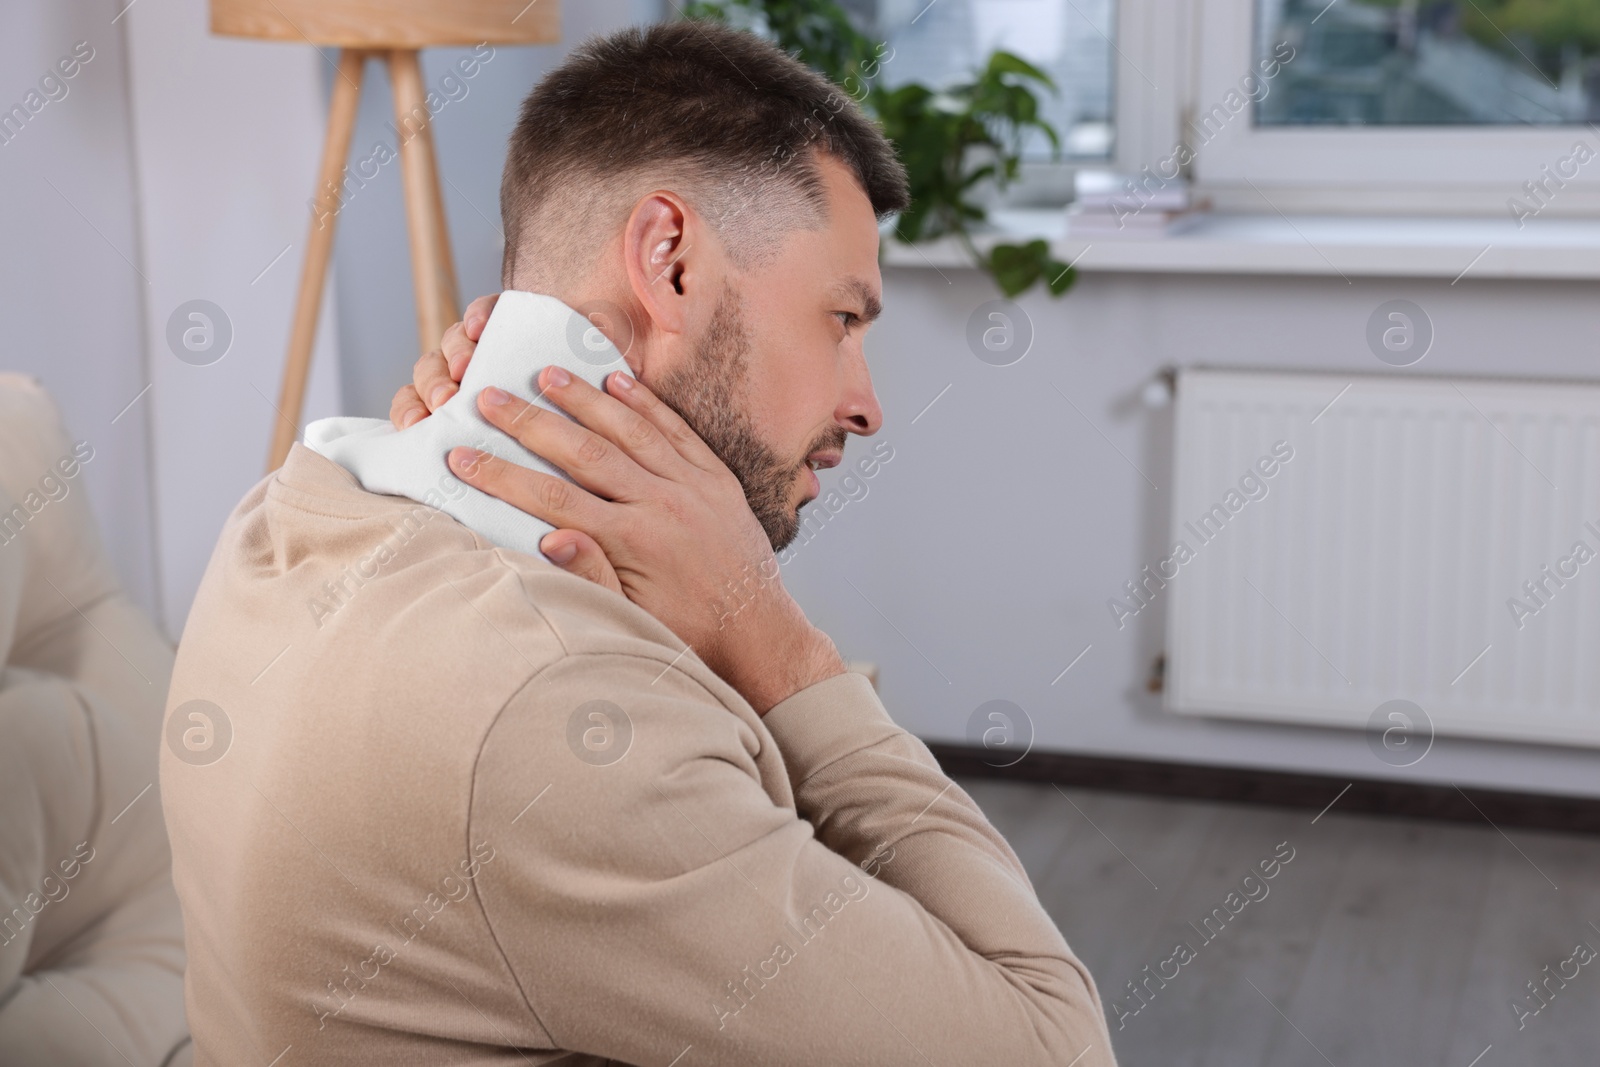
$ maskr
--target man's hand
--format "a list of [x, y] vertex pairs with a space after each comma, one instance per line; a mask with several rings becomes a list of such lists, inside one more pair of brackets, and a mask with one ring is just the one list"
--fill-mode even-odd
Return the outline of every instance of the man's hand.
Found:
[[624, 371], [609, 376], [606, 393], [558, 368], [546, 367], [538, 381], [544, 395], [572, 416], [570, 420], [492, 387], [479, 393], [478, 407], [488, 421], [572, 476], [573, 482], [522, 467], [464, 446], [451, 450], [450, 467], [468, 483], [558, 527], [541, 541], [541, 550], [562, 568], [618, 591], [668, 626], [761, 714], [803, 688], [844, 672], [833, 641], [809, 622], [780, 582], [776, 557], [735, 476], [676, 412]]
[[[842, 672], [843, 666], [831, 639], [811, 625], [780, 583], [777, 562], [733, 475], [676, 413], [624, 372], [613, 376], [630, 384], [604, 394], [580, 380], [556, 386], [548, 368], [540, 380], [546, 395], [574, 416], [579, 426], [514, 398], [499, 406], [479, 398], [479, 407], [489, 421], [573, 476], [579, 486], [465, 449], [455, 449], [451, 465], [468, 483], [558, 527], [541, 542], [541, 550], [563, 569], [626, 595], [674, 631], [761, 713], [807, 686]], [[440, 348], [417, 360], [412, 383], [396, 392], [390, 418], [402, 430], [430, 414], [456, 393], [498, 294], [473, 300], [461, 321], [446, 329]], [[468, 468], [453, 461], [464, 452]]]
[[439, 348], [421, 357], [414, 366], [413, 383], [402, 387], [396, 394], [391, 405], [391, 420], [398, 430], [407, 428], [433, 412], [455, 394], [499, 295], [495, 294], [476, 299], [468, 307], [462, 321], [452, 325], [445, 331]]

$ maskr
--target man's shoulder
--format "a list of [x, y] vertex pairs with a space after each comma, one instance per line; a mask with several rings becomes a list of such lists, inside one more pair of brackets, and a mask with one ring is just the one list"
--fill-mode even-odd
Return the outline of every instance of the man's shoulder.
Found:
[[[507, 721], [538, 722], [536, 750], [559, 743], [579, 706], [596, 699], [627, 706], [639, 721], [655, 721], [643, 702], [675, 709], [736, 733], [759, 728], [748, 705], [666, 626], [620, 594], [564, 571], [545, 560], [492, 545], [447, 515], [408, 500], [367, 493], [355, 485], [328, 495], [268, 477], [230, 517], [192, 608], [179, 648], [167, 702], [169, 714], [196, 700], [224, 710], [234, 729], [253, 738], [253, 756], [339, 777], [339, 761], [358, 750], [385, 767], [406, 767], [432, 781], [470, 782], [477, 756]], [[427, 511], [414, 526], [403, 521], [414, 508]], [[748, 730], [733, 728], [733, 709]]]
[[229, 673], [242, 674], [262, 651], [289, 647], [315, 656], [317, 673], [387, 671], [391, 683], [424, 666], [510, 683], [530, 677], [565, 657], [633, 656], [667, 665], [686, 650], [672, 630], [620, 594], [557, 568], [546, 559], [495, 546], [446, 513], [409, 498], [367, 492], [347, 470], [298, 445], [284, 468], [255, 485], [227, 520], [193, 606], [180, 655], [202, 649], [208, 663], [237, 655], [246, 658]]

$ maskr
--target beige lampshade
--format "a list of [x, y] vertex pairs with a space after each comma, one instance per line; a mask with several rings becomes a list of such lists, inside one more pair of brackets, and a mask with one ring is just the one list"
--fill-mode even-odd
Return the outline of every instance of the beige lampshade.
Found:
[[546, 44], [560, 41], [559, 0], [423, 0], [211, 0], [211, 31], [217, 34], [362, 49], [419, 49], [427, 47], [478, 44]]

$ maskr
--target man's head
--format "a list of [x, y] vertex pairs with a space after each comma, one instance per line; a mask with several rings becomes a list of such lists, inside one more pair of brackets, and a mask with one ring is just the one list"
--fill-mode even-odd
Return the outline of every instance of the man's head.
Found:
[[876, 433], [882, 418], [863, 358], [862, 335], [881, 307], [877, 222], [908, 204], [906, 175], [886, 138], [845, 93], [766, 41], [719, 25], [683, 20], [588, 41], [529, 95], [512, 136], [500, 194], [506, 238], [503, 285], [553, 295], [586, 314], [623, 350], [631, 370], [683, 416], [736, 475], [775, 549], [794, 539], [798, 507], [815, 494], [809, 462], [838, 463], [847, 433]]

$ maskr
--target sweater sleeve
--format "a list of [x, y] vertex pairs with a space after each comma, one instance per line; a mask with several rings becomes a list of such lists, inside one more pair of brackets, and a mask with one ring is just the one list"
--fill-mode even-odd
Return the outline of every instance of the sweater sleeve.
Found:
[[1095, 986], [1038, 902], [1013, 852], [919, 742], [893, 724], [865, 679], [851, 674], [810, 687], [767, 713], [768, 738], [714, 695], [719, 686], [651, 659], [624, 655], [579, 655], [548, 667], [508, 705], [484, 745], [475, 777], [470, 846], [493, 849], [475, 881], [485, 918], [531, 1012], [561, 1048], [633, 1064], [892, 1065], [1001, 1063], [1106, 1067], [1115, 1063]]

